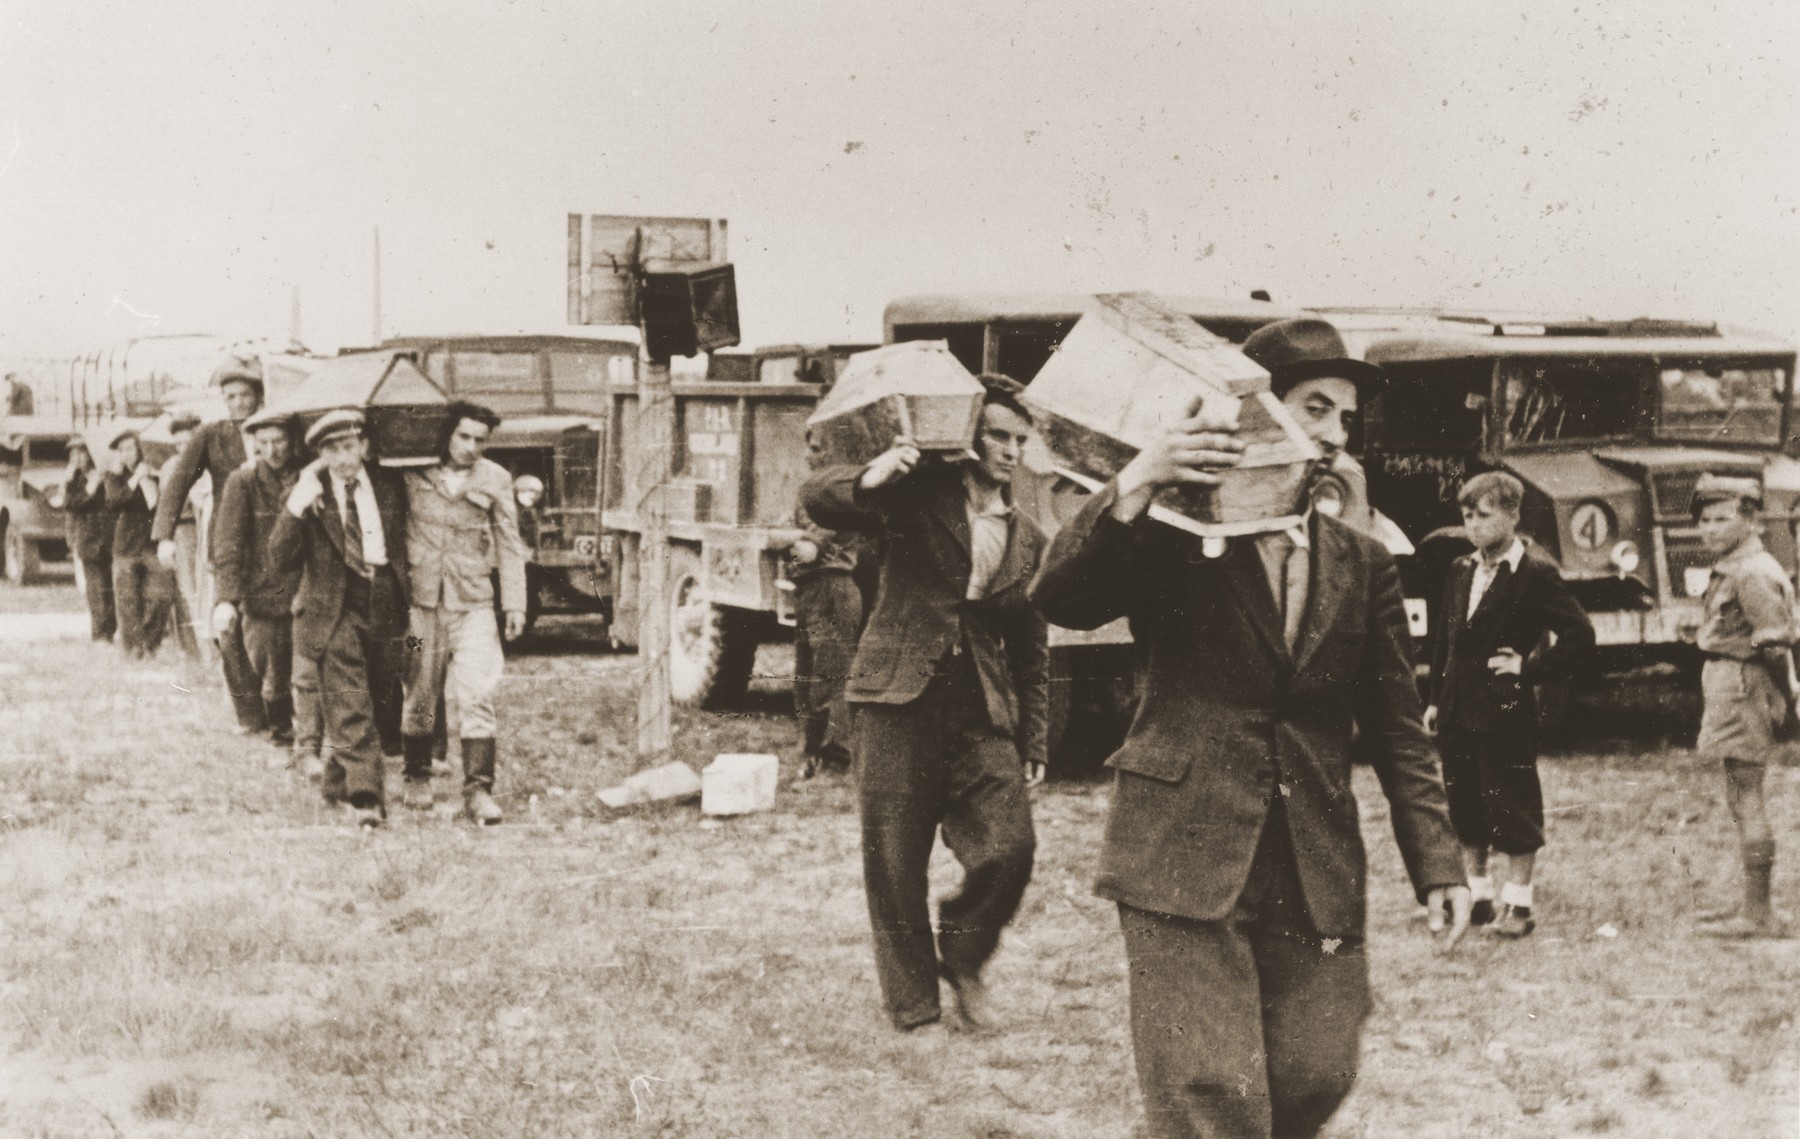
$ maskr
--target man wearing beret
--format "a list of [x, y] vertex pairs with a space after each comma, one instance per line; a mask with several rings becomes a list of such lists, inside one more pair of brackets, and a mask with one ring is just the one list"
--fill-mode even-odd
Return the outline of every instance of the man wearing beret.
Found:
[[1738, 831], [1744, 873], [1742, 906], [1702, 917], [1700, 933], [1730, 939], [1786, 936], [1786, 926], [1771, 907], [1771, 880], [1776, 848], [1764, 801], [1765, 768], [1777, 745], [1775, 733], [1788, 714], [1794, 684], [1790, 655], [1795, 636], [1794, 590], [1782, 566], [1766, 551], [1761, 538], [1762, 489], [1756, 479], [1706, 474], [1697, 483], [1692, 507], [1704, 542], [1717, 557], [1704, 594], [1704, 613], [1696, 643], [1706, 659], [1702, 670], [1703, 717], [1696, 749], [1724, 765], [1727, 804]]
[[[1117, 775], [1096, 892], [1118, 903], [1130, 974], [1130, 1012], [1135, 1056], [1149, 1136], [1261, 1138], [1316, 1135], [1352, 1087], [1370, 995], [1364, 944], [1365, 859], [1351, 776], [1352, 737], [1379, 777], [1409, 876], [1436, 932], [1451, 912], [1450, 946], [1467, 928], [1470, 899], [1438, 767], [1423, 729], [1396, 566], [1379, 542], [1316, 510], [1290, 532], [1228, 539], [1221, 555], [1192, 535], [1144, 519], [1151, 497], [1163, 487], [1215, 484], [1245, 451], [1234, 425], [1201, 409], [1144, 448], [1056, 537], [1031, 592], [1048, 619], [1070, 628], [1091, 629], [1126, 616], [1146, 665], [1142, 703], [1122, 748], [1108, 761]], [[1373, 366], [1350, 358], [1335, 329], [1325, 321], [1280, 321], [1253, 334], [1243, 351], [1271, 373], [1271, 387], [1330, 463], [1345, 443], [1363, 386], [1380, 378]]]
[[407, 475], [411, 596], [403, 726], [406, 806], [431, 809], [430, 771], [437, 710], [447, 709], [459, 736], [464, 769], [463, 798], [466, 817], [480, 825], [498, 824], [504, 815], [492, 795], [495, 775], [497, 723], [493, 696], [504, 670], [503, 650], [494, 615], [496, 573], [508, 640], [523, 633], [526, 611], [526, 563], [530, 555], [521, 536], [511, 477], [503, 467], [481, 456], [500, 418], [487, 407], [457, 401], [448, 407], [440, 462]]
[[[243, 422], [262, 405], [264, 384], [256, 363], [231, 357], [222, 362], [210, 381], [219, 387], [228, 411], [228, 419], [205, 424], [182, 445], [164, 483], [151, 534], [156, 544], [156, 558], [171, 571], [179, 564], [178, 531], [190, 492], [204, 474], [217, 495], [231, 472], [246, 464], [247, 452], [241, 429]], [[241, 734], [250, 735], [267, 733], [269, 725], [260, 696], [260, 681], [251, 665], [241, 637], [227, 636], [218, 641], [221, 665]], [[209, 547], [216, 536], [210, 527], [207, 535]]]
[[269, 542], [278, 566], [301, 573], [293, 624], [295, 687], [316, 695], [322, 718], [325, 767], [321, 790], [327, 801], [349, 803], [361, 827], [377, 828], [386, 820], [382, 763], [371, 695], [371, 662], [387, 659], [404, 632], [408, 602], [408, 566], [406, 552], [406, 489], [398, 476], [371, 463], [362, 412], [341, 408], [322, 415], [306, 433], [306, 444], [320, 456], [300, 472], [274, 525]]
[[246, 419], [244, 427], [255, 447], [255, 463], [232, 472], [225, 481], [218, 503], [211, 560], [217, 574], [217, 600], [212, 615], [212, 631], [220, 641], [235, 637], [242, 642], [256, 676], [273, 743], [284, 746], [294, 743], [292, 683], [292, 609], [300, 578], [299, 569], [279, 567], [270, 551], [270, 537], [298, 477], [292, 461], [291, 418], [265, 409]]

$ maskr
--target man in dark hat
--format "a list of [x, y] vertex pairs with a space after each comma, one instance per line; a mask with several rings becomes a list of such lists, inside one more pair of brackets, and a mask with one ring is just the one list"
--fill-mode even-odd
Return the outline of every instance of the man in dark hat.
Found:
[[245, 647], [252, 669], [260, 681], [260, 694], [272, 741], [283, 748], [294, 743], [292, 683], [292, 609], [300, 578], [298, 569], [279, 566], [270, 551], [270, 538], [298, 475], [292, 460], [291, 418], [265, 409], [249, 417], [243, 425], [256, 451], [254, 464], [234, 470], [225, 481], [218, 502], [211, 560], [217, 574], [216, 601], [210, 622], [218, 640], [238, 639]]
[[[1025, 596], [1045, 542], [1042, 532], [1012, 504], [1011, 483], [1032, 423], [1014, 382], [1003, 376], [986, 376], [975, 462], [926, 462], [906, 438], [866, 465], [825, 466], [808, 479], [801, 494], [806, 512], [820, 527], [879, 536], [882, 560], [877, 598], [850, 670], [847, 699], [857, 706], [856, 745], [865, 881], [880, 986], [892, 1022], [904, 1031], [940, 1022], [940, 976], [948, 981], [966, 1027], [989, 1028], [982, 973], [1030, 880], [1035, 844], [1027, 785], [1042, 779], [1046, 751], [1048, 630]], [[960, 892], [941, 901], [935, 935], [929, 907], [927, 864], [938, 831], [966, 871]]]
[[85, 438], [76, 434], [69, 441], [70, 463], [64, 487], [64, 507], [67, 518], [67, 535], [72, 555], [81, 568], [82, 583], [90, 617], [90, 637], [96, 641], [111, 640], [117, 628], [113, 587], [111, 555], [115, 517], [107, 505], [104, 493], [104, 474], [96, 464]]
[[[200, 427], [179, 451], [164, 485], [151, 533], [157, 559], [172, 571], [179, 562], [177, 532], [189, 494], [202, 474], [207, 476], [216, 495], [231, 472], [246, 464], [247, 453], [240, 425], [262, 405], [264, 381], [254, 362], [227, 359], [213, 376], [226, 404], [229, 418]], [[221, 663], [241, 734], [251, 735], [267, 733], [269, 725], [260, 696], [261, 683], [251, 665], [240, 635], [223, 637], [218, 641]], [[207, 536], [209, 548], [215, 536], [210, 528]]]
[[386, 819], [381, 750], [375, 726], [370, 673], [371, 659], [395, 659], [393, 647], [404, 633], [408, 608], [407, 495], [399, 476], [370, 462], [363, 414], [351, 408], [326, 412], [307, 430], [305, 442], [319, 457], [299, 473], [268, 541], [278, 566], [301, 572], [293, 629], [295, 687], [316, 696], [322, 718], [325, 767], [320, 789], [328, 802], [347, 802], [364, 828], [380, 827]]
[[1703, 916], [1700, 933], [1730, 939], [1786, 936], [1786, 924], [1772, 909], [1771, 884], [1776, 845], [1763, 800], [1766, 766], [1777, 745], [1776, 731], [1788, 715], [1794, 689], [1791, 652], [1795, 640], [1794, 591], [1786, 573], [1762, 543], [1762, 488], [1756, 479], [1706, 474], [1696, 484], [1692, 508], [1704, 542], [1717, 557], [1704, 596], [1704, 616], [1695, 641], [1705, 657], [1702, 674], [1703, 716], [1697, 747], [1701, 754], [1722, 763], [1726, 778], [1726, 801], [1738, 831], [1744, 873], [1742, 906]]
[[[1162, 487], [1213, 483], [1244, 454], [1236, 425], [1202, 410], [1147, 446], [1058, 533], [1031, 595], [1056, 624], [1087, 630], [1127, 616], [1146, 668], [1142, 704], [1122, 748], [1108, 761], [1117, 774], [1096, 892], [1118, 903], [1129, 967], [1132, 1035], [1149, 1136], [1313, 1136], [1351, 1089], [1370, 998], [1364, 945], [1365, 859], [1351, 780], [1352, 735], [1381, 780], [1404, 862], [1435, 933], [1451, 918], [1447, 949], [1467, 930], [1469, 895], [1435, 757], [1423, 729], [1396, 566], [1379, 542], [1318, 511], [1287, 533], [1230, 539], [1216, 558], [1194, 536], [1145, 520], [1151, 497]], [[1279, 322], [1252, 335], [1243, 350], [1271, 373], [1271, 387], [1328, 459], [1342, 451], [1362, 394], [1380, 372], [1350, 356], [1329, 323], [1304, 319]]]

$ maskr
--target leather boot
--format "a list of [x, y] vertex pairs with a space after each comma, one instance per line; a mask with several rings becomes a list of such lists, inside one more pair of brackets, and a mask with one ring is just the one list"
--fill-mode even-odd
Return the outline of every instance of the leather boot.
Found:
[[430, 736], [403, 735], [402, 740], [403, 774], [408, 781], [418, 780], [429, 781], [431, 774], [431, 755], [432, 741]]
[[496, 744], [492, 738], [480, 739], [463, 738], [461, 742], [464, 770], [465, 811], [470, 819], [480, 825], [498, 824], [504, 816], [491, 794], [494, 779]]

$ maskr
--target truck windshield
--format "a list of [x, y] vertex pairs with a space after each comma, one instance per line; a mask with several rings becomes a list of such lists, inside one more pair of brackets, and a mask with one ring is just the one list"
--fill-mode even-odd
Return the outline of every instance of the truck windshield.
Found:
[[1646, 360], [1587, 360], [1505, 361], [1501, 366], [1504, 423], [1507, 444], [1512, 446], [1629, 437], [1637, 433], [1647, 416], [1649, 368]]
[[1696, 365], [1664, 367], [1659, 373], [1661, 412], [1658, 436], [1674, 440], [1707, 443], [1750, 443], [1776, 447], [1781, 441], [1781, 409], [1787, 377], [1785, 368], [1773, 365], [1742, 367]]
[[502, 416], [513, 414], [538, 414], [546, 410], [546, 395], [539, 371], [537, 354], [533, 352], [460, 352], [453, 353], [452, 378], [455, 396], [486, 406]]
[[605, 389], [611, 357], [606, 354], [590, 352], [551, 352], [550, 357], [550, 371], [555, 409], [559, 411], [592, 415], [603, 415], [606, 409]]

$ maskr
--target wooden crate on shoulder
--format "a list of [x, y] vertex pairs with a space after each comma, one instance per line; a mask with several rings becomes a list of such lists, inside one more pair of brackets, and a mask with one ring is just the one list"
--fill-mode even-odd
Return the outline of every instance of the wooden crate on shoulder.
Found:
[[1308, 471], [1320, 453], [1269, 388], [1269, 374], [1232, 345], [1149, 293], [1100, 295], [1098, 310], [1082, 317], [1025, 391], [1039, 434], [1059, 460], [1058, 473], [1094, 490], [1118, 473], [1153, 436], [1202, 407], [1215, 420], [1236, 418], [1246, 449], [1241, 465], [1221, 472], [1220, 485], [1168, 488], [1157, 495], [1150, 510], [1153, 518], [1208, 538], [1286, 529], [1300, 519]]

